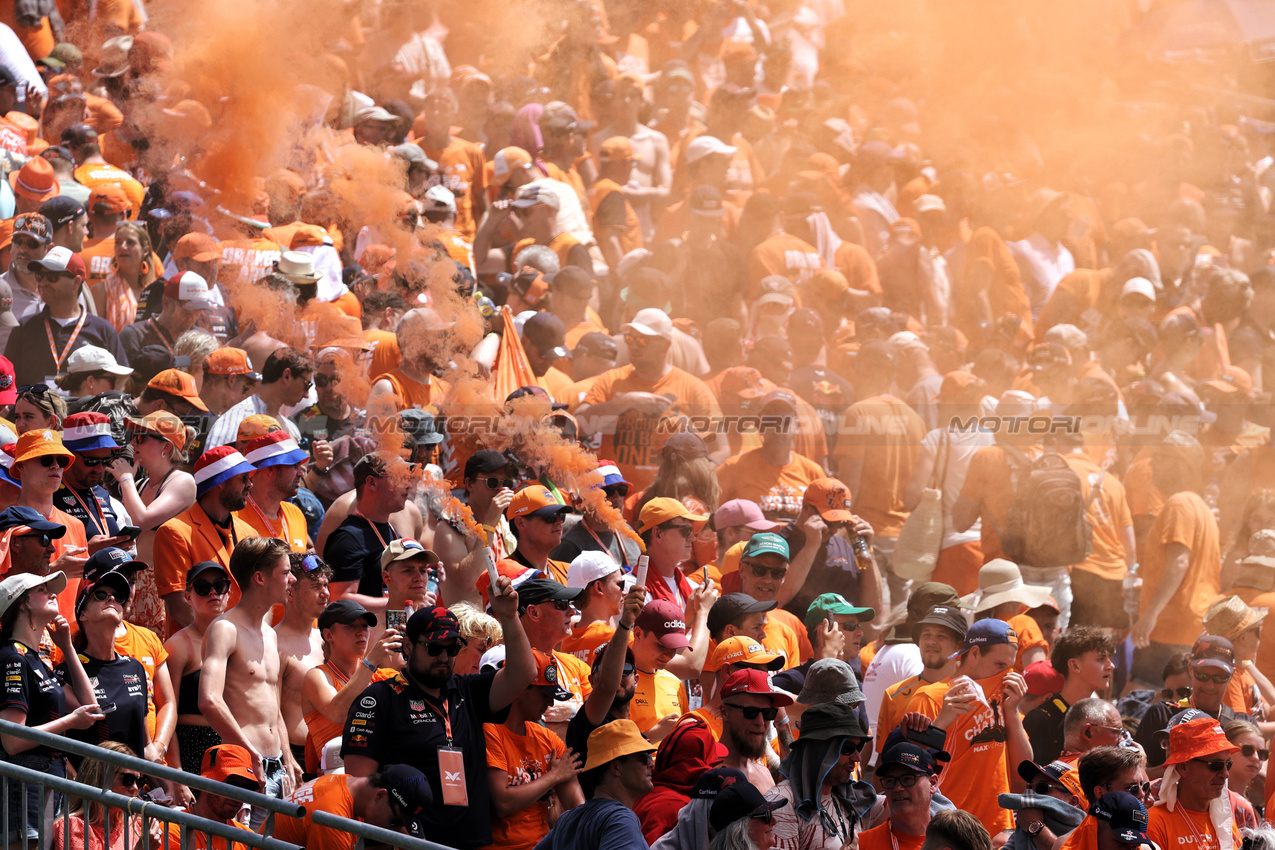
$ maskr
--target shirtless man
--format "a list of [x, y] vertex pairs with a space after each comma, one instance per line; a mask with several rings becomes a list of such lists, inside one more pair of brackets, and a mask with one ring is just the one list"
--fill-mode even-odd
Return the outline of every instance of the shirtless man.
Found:
[[[249, 537], [240, 541], [231, 555], [229, 569], [243, 593], [237, 605], [216, 619], [208, 628], [203, 643], [203, 663], [199, 694], [199, 709], [224, 742], [243, 746], [251, 754], [254, 773], [263, 780], [263, 793], [281, 798], [300, 782], [301, 772], [293, 757], [281, 711], [281, 661], [276, 633], [263, 623], [273, 605], [285, 603], [293, 581], [286, 542], [273, 538]], [[258, 830], [267, 813], [264, 809], [253, 808], [250, 823]]]
[[304, 765], [307, 730], [303, 707], [302, 690], [304, 679], [309, 670], [323, 663], [324, 657], [321, 636], [314, 623], [329, 601], [328, 585], [333, 570], [314, 555], [294, 553], [289, 556], [294, 583], [289, 591], [283, 619], [275, 628], [282, 665], [282, 712], [290, 747], [298, 765]]

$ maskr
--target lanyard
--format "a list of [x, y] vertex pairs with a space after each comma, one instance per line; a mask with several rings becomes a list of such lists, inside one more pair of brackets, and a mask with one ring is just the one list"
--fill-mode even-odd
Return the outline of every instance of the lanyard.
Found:
[[81, 308], [79, 319], [76, 325], [60, 355], [58, 353], [51, 325], [48, 318], [43, 319], [51, 354], [54, 360], [55, 371], [61, 371], [61, 365], [70, 352], [87, 318], [87, 311]]
[[[588, 533], [603, 550], [609, 553], [610, 549], [593, 530], [583, 518], [580, 523]], [[620, 551], [622, 566], [628, 566], [626, 550], [619, 535], [613, 532]]]
[[89, 517], [96, 515], [99, 530], [103, 534], [109, 534], [109, 527], [96, 495], [89, 491], [92, 498], [93, 509], [91, 510], [80, 497], [76, 490], [70, 486], [66, 488]]
[[428, 697], [422, 691], [422, 697], [423, 701], [434, 713], [442, 718], [449, 747], [452, 746], [452, 729], [448, 710], [447, 699], [443, 698], [441, 702], [441, 708], [432, 703]]
[[171, 341], [167, 332], [163, 327], [159, 325], [155, 318], [150, 318], [148, 322], [169, 354], [175, 356], [175, 352]]
[[1179, 801], [1175, 807], [1176, 811], [1186, 823], [1191, 832], [1196, 839], [1197, 846], [1202, 849], [1213, 846], [1206, 840], [1208, 836], [1201, 835], [1195, 828], [1194, 823], [1189, 816], [1187, 816]]
[[[267, 530], [274, 533], [276, 529], [275, 523], [266, 516], [256, 501], [249, 494], [248, 501], [265, 525]], [[280, 513], [280, 523], [282, 527], [283, 533], [275, 536], [286, 541], [288, 529], [286, 517], [281, 508]]]
[[[369, 519], [356, 509], [352, 509], [350, 515], [359, 517], [369, 524], [373, 531], [376, 535], [383, 549], [387, 547], [387, 543], [374, 522]], [[399, 539], [397, 532], [391, 524], [387, 523], [392, 534], [394, 534], [394, 539]]]

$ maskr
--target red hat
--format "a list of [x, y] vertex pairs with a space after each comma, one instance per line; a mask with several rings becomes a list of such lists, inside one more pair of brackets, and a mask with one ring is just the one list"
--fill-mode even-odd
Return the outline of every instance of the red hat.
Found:
[[1059, 673], [1048, 660], [1041, 659], [1031, 664], [1023, 671], [1027, 686], [1027, 695], [1032, 696], [1047, 696], [1061, 692], [1065, 680], [1063, 675]]
[[781, 707], [793, 704], [794, 699], [785, 693], [773, 690], [770, 685], [768, 673], [763, 670], [747, 668], [736, 671], [729, 675], [723, 684], [721, 694], [723, 701], [732, 696], [749, 694], [769, 697], [775, 707]]
[[660, 744], [655, 756], [653, 774], [664, 783], [674, 783], [692, 788], [701, 776], [728, 755], [727, 748], [718, 742], [710, 727], [702, 720], [692, 715], [679, 722]]
[[658, 642], [664, 647], [670, 649], [687, 648], [691, 645], [686, 635], [686, 626], [684, 612], [674, 602], [656, 599], [646, 603], [636, 621], [634, 626], [642, 628], [644, 632], [652, 632], [658, 636]]
[[15, 370], [11, 361], [4, 357], [0, 356], [0, 405], [16, 403], [17, 397], [17, 387], [15, 377]]
[[1174, 765], [1209, 756], [1233, 753], [1240, 748], [1230, 742], [1216, 719], [1205, 716], [1183, 723], [1172, 728], [1169, 733], [1169, 746], [1165, 764]]

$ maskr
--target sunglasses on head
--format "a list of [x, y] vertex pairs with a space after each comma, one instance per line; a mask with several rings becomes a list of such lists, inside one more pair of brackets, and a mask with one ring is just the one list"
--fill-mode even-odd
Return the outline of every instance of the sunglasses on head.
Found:
[[47, 533], [43, 532], [20, 535], [17, 536], [21, 538], [37, 540], [42, 547], [46, 547], [49, 546], [52, 540], [51, 536]]
[[108, 588], [98, 588], [91, 592], [89, 597], [91, 601], [100, 602], [104, 602], [108, 600], [113, 600], [122, 605], [123, 601], [120, 597], [118, 591]]
[[313, 554], [308, 554], [303, 557], [301, 564], [302, 570], [308, 573], [318, 569], [323, 565], [319, 558]]
[[842, 743], [840, 750], [840, 755], [852, 755], [861, 751], [870, 739], [856, 738], [849, 738]]
[[919, 775], [910, 773], [897, 776], [881, 776], [879, 777], [882, 788], [887, 791], [893, 790], [898, 787], [907, 788], [913, 787], [919, 779]]
[[506, 489], [513, 490], [517, 487], [517, 480], [510, 478], [500, 478], [494, 476], [483, 479], [484, 483], [489, 489], [494, 490]]
[[450, 643], [445, 643], [433, 641], [418, 641], [418, 645], [424, 646], [428, 654], [432, 656], [438, 656], [446, 653], [448, 656], [453, 658], [457, 656], [461, 650], [467, 646], [467, 642], [462, 638], [454, 642]]
[[746, 720], [755, 720], [760, 716], [764, 718], [766, 722], [771, 722], [775, 720], [778, 713], [778, 709], [773, 707], [765, 707], [745, 706], [729, 703], [723, 703], [723, 705], [739, 710], [743, 715]]
[[1268, 760], [1270, 754], [1270, 750], [1266, 748], [1258, 748], [1251, 745], [1242, 745], [1240, 748], [1241, 755], [1247, 758], [1251, 758], [1255, 753], [1260, 761], [1264, 761]]
[[752, 571], [756, 578], [764, 578], [769, 576], [776, 580], [783, 580], [788, 570], [787, 566], [781, 567], [767, 567], [755, 561], [748, 561], [744, 562]]
[[43, 455], [38, 458], [41, 465], [46, 468], [50, 468], [56, 465], [64, 470], [70, 465], [71, 459], [63, 455]]
[[203, 580], [197, 580], [191, 584], [191, 588], [195, 594], [201, 597], [206, 597], [212, 594], [219, 596], [230, 593], [231, 583], [228, 578], [224, 578], [213, 581]]
[[141, 775], [134, 773], [122, 772], [116, 774], [116, 780], [125, 788], [131, 789], [137, 787], [141, 780]]
[[1196, 669], [1192, 671], [1193, 677], [1196, 681], [1201, 683], [1210, 682], [1220, 685], [1227, 684], [1232, 677], [1231, 674], [1222, 673], [1211, 675], [1200, 669]]
[[316, 374], [312, 380], [315, 387], [323, 389], [331, 385], [335, 386], [341, 382], [340, 376], [331, 376], [324, 374]]
[[37, 383], [39, 384], [22, 385], [17, 388], [17, 393], [22, 394], [30, 393], [34, 395], [41, 396], [50, 393], [51, 389], [46, 383]]
[[1214, 773], [1219, 773], [1225, 770], [1229, 771], [1232, 767], [1234, 763], [1232, 759], [1222, 759], [1206, 760], [1197, 758], [1189, 760], [1203, 765], [1210, 771]]

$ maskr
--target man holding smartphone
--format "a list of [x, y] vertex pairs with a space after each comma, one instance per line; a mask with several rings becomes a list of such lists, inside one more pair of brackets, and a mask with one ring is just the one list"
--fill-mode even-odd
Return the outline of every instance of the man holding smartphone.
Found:
[[[413, 611], [433, 607], [436, 603], [436, 594], [429, 594], [428, 589], [431, 574], [437, 572], [440, 582], [443, 569], [438, 555], [413, 538], [402, 538], [390, 542], [381, 555], [382, 574], [387, 591], [385, 617], [382, 623], [373, 626], [368, 643], [376, 643], [386, 628], [398, 628], [402, 630]], [[394, 667], [401, 668], [401, 663], [391, 663]]]

